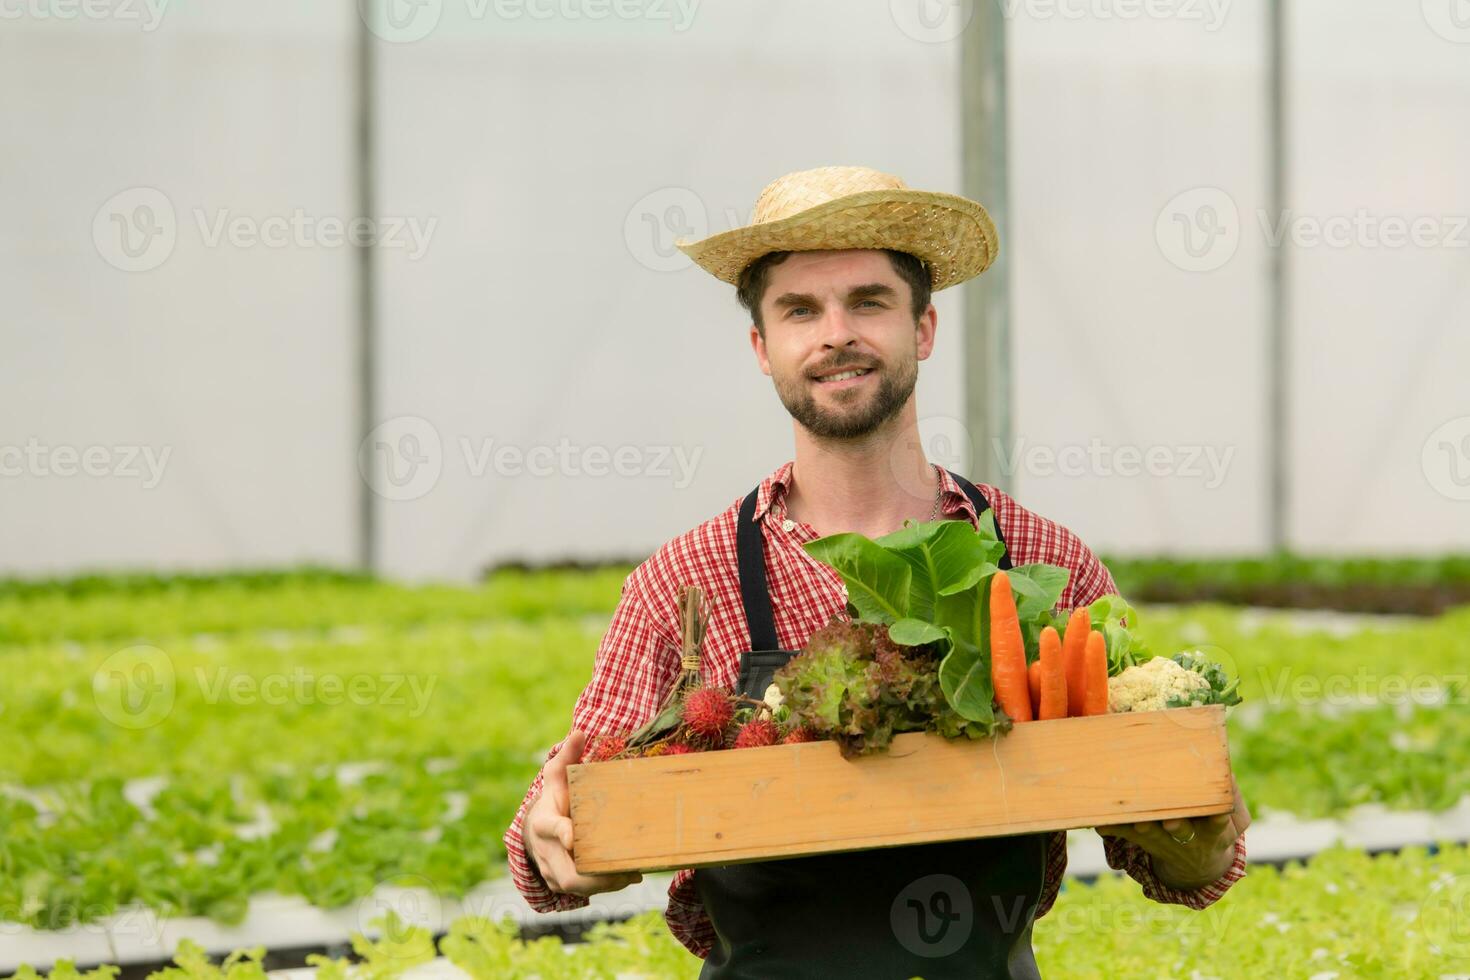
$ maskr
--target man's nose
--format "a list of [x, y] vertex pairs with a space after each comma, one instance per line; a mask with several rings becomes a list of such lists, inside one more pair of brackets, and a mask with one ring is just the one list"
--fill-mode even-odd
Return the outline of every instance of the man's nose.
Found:
[[822, 340], [825, 347], [832, 348], [854, 344], [858, 336], [853, 325], [853, 319], [849, 311], [840, 306], [832, 306], [822, 318]]

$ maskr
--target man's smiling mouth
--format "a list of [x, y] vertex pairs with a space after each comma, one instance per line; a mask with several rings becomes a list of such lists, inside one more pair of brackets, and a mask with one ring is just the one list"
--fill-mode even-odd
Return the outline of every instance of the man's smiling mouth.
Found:
[[836, 383], [856, 379], [871, 373], [872, 368], [862, 368], [858, 369], [852, 369], [818, 377], [814, 379], [819, 383], [824, 384]]

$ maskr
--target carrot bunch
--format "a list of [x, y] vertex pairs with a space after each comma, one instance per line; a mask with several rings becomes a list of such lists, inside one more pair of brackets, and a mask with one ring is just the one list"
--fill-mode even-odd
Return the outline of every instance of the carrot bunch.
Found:
[[1027, 666], [1023, 634], [1009, 578], [1003, 570], [995, 573], [990, 592], [990, 643], [992, 683], [998, 704], [1014, 722], [1105, 714], [1108, 708], [1107, 661], [1106, 641], [1102, 631], [1092, 629], [1088, 609], [1079, 607], [1070, 615], [1064, 641], [1053, 626], [1044, 627], [1040, 635], [1038, 659]]

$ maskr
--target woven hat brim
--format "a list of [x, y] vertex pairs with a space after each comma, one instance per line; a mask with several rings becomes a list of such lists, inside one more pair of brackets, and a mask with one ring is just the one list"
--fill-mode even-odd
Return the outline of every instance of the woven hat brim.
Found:
[[891, 249], [912, 254], [924, 261], [931, 269], [931, 289], [937, 291], [979, 275], [993, 263], [998, 253], [998, 235], [988, 212], [978, 203], [959, 196], [916, 190], [873, 190], [840, 197], [779, 220], [737, 228], [690, 243], [674, 243], [699, 266], [724, 281], [735, 285], [746, 265], [769, 252], [837, 249]]

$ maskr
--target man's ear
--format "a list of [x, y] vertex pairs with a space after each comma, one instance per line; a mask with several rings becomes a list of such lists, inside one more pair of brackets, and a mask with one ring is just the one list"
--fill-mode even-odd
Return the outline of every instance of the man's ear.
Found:
[[750, 327], [749, 337], [752, 348], [755, 352], [758, 364], [762, 372], [769, 377], [771, 373], [765, 343], [758, 328], [752, 323]]
[[916, 355], [918, 360], [925, 360], [931, 355], [935, 341], [937, 326], [937, 310], [931, 302], [916, 323]]

